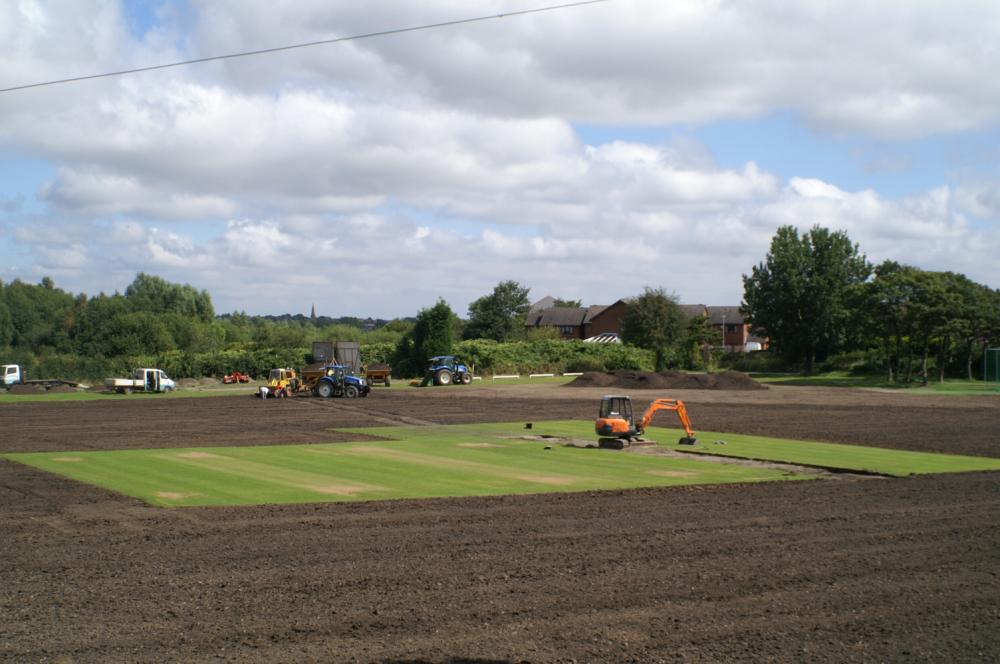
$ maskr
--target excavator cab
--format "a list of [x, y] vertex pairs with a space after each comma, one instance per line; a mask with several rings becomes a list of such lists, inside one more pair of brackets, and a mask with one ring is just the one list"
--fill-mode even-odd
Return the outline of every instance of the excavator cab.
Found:
[[626, 437], [637, 436], [638, 432], [635, 427], [632, 406], [630, 397], [626, 396], [607, 395], [602, 398], [599, 417], [594, 427], [600, 436], [617, 437]]
[[595, 430], [599, 438], [599, 446], [621, 449], [626, 445], [651, 442], [642, 439], [642, 434], [658, 410], [671, 410], [676, 412], [686, 433], [678, 442], [682, 444], [694, 445], [697, 441], [684, 402], [676, 399], [657, 399], [652, 402], [638, 422], [635, 421], [630, 396], [607, 395], [602, 398], [599, 416], [595, 423]]

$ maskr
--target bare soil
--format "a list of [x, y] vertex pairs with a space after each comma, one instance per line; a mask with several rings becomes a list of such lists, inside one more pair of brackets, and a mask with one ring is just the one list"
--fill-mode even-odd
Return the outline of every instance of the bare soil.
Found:
[[712, 374], [704, 373], [687, 373], [675, 371], [654, 372], [623, 370], [607, 372], [586, 372], [568, 384], [572, 387], [598, 387], [628, 389], [701, 389], [724, 390], [749, 390], [768, 389], [744, 372], [730, 371]]
[[[15, 662], [268, 662], [315, 661], [462, 662], [694, 662], [997, 661], [1000, 649], [1000, 473], [975, 473], [870, 481], [823, 481], [484, 498], [233, 508], [162, 509], [0, 459], [0, 660]], [[346, 439], [329, 428], [430, 422], [519, 421], [594, 417], [602, 389], [543, 385], [379, 390], [358, 400], [287, 399], [262, 402], [248, 396], [0, 405], [0, 451], [57, 451], [328, 442]], [[639, 407], [659, 395], [684, 398], [696, 428], [1000, 457], [1000, 399], [777, 387], [758, 391], [683, 390], [633, 395]]]

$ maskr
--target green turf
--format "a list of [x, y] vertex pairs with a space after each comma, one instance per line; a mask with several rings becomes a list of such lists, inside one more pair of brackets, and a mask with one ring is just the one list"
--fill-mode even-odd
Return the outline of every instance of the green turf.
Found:
[[662, 439], [674, 442], [673, 447], [679, 451], [773, 461], [841, 470], [867, 472], [896, 476], [936, 473], [1000, 470], [1000, 458], [979, 457], [899, 450], [864, 446], [777, 439], [716, 432], [702, 432], [698, 434], [699, 444], [692, 446], [676, 445], [676, 439], [684, 432], [674, 431]]
[[[727, 433], [701, 431], [697, 433], [698, 444], [693, 446], [676, 444], [684, 434], [683, 430], [649, 427], [646, 437], [678, 451], [770, 461], [827, 468], [901, 476], [916, 474], [1000, 470], [1000, 458], [979, 457], [898, 450], [866, 446], [802, 441]], [[535, 422], [530, 433], [581, 438], [593, 438], [593, 423], [586, 421]], [[484, 430], [508, 426], [504, 424], [482, 424]]]
[[545, 436], [596, 442], [591, 421], [535, 422], [530, 430], [522, 423], [495, 423], [445, 426], [368, 428], [348, 430], [393, 440], [330, 444], [139, 450], [104, 452], [14, 453], [0, 456], [163, 506], [241, 505], [589, 491], [646, 487], [803, 479], [809, 477], [767, 468], [714, 463], [696, 456], [706, 453], [899, 475], [1000, 469], [1000, 459], [921, 453], [707, 432], [700, 432], [698, 446], [675, 446], [680, 430], [651, 428], [648, 435], [665, 446], [696, 453], [685, 459], [564, 446]]
[[17, 453], [3, 457], [142, 499], [150, 504], [178, 506], [209, 505], [237, 505], [565, 492], [695, 484], [710, 484], [798, 479], [778, 470], [711, 463], [696, 458], [678, 459], [627, 454], [610, 450], [572, 448], [519, 439], [522, 424], [364, 429], [367, 434], [394, 436], [399, 440], [337, 444], [143, 450], [104, 452]]
[[805, 376], [801, 374], [787, 374], [751, 373], [752, 377], [759, 382], [772, 385], [812, 386], [819, 387], [869, 388], [883, 390], [891, 390], [911, 394], [923, 394], [930, 393], [946, 395], [995, 395], [1000, 393], [1000, 383], [995, 382], [987, 383], [979, 380], [947, 379], [944, 383], [932, 379], [927, 386], [922, 386], [917, 378], [906, 384], [888, 382], [883, 374], [866, 374], [860, 375], [845, 371], [834, 371]]

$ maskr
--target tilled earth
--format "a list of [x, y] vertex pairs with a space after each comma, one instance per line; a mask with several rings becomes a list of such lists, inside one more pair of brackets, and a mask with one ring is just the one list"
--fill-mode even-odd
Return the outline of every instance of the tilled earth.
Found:
[[[823, 481], [484, 498], [258, 507], [161, 509], [3, 460], [0, 469], [0, 662], [329, 661], [450, 662], [587, 661], [692, 662], [995, 661], [1000, 659], [1000, 472], [890, 479]], [[601, 392], [584, 387], [476, 387], [376, 390], [370, 398], [346, 401], [297, 398], [263, 403], [249, 396], [0, 405], [0, 451], [54, 451], [329, 442], [348, 438], [329, 429], [371, 425], [593, 418]], [[710, 392], [632, 393], [638, 407], [656, 395], [685, 399], [697, 429], [735, 432], [1000, 457], [1000, 400], [990, 397], [943, 397], [812, 388], [774, 388], [750, 393]]]

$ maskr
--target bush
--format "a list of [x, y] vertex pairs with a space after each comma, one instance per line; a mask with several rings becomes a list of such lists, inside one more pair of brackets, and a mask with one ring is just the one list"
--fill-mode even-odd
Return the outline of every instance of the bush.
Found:
[[789, 363], [781, 354], [768, 351], [759, 351], [747, 353], [724, 353], [719, 360], [720, 368], [729, 369], [751, 373], [786, 372], [797, 370], [796, 366]]

